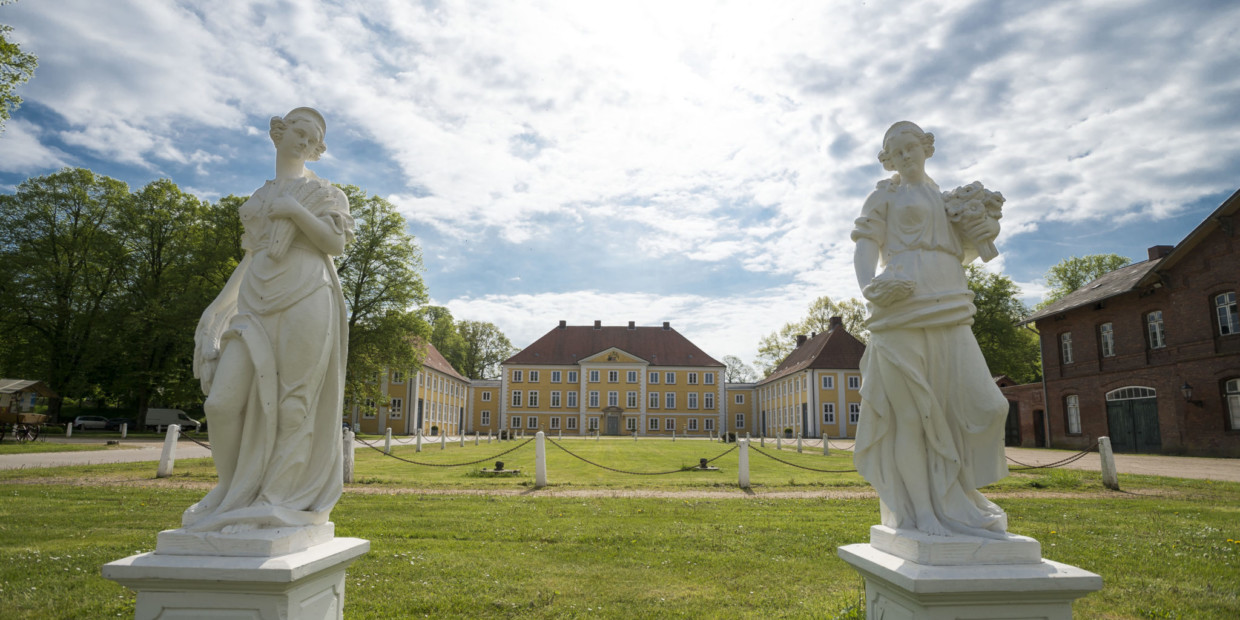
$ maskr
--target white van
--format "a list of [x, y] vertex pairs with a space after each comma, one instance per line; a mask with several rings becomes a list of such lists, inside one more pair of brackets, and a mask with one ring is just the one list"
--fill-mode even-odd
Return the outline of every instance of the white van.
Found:
[[200, 427], [200, 422], [191, 418], [183, 411], [178, 409], [162, 408], [148, 408], [145, 423], [147, 428], [154, 428], [161, 433], [167, 425], [178, 424], [184, 430], [190, 430], [197, 431]]

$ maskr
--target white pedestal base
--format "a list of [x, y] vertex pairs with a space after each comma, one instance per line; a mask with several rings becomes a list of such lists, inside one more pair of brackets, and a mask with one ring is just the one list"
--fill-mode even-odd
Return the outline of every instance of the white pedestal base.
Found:
[[1100, 576], [1075, 567], [1043, 559], [1037, 563], [969, 565], [923, 565], [882, 551], [869, 544], [854, 544], [838, 548], [839, 556], [855, 568], [866, 580], [867, 618], [888, 620], [1071, 620], [1071, 601], [1103, 587]]
[[138, 592], [135, 619], [185, 620], [201, 618], [283, 620], [313, 619], [317, 620], [342, 619], [347, 566], [369, 550], [369, 541], [353, 538], [337, 538], [295, 553], [270, 557], [240, 557], [143, 553], [109, 563], [103, 566], [103, 576]]

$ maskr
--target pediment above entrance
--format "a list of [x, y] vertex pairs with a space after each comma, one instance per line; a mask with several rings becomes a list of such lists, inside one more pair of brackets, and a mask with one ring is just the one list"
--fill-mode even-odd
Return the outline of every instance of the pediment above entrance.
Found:
[[615, 347], [612, 347], [585, 358], [579, 362], [583, 364], [587, 363], [592, 364], [636, 364], [647, 365], [646, 361], [632, 354]]

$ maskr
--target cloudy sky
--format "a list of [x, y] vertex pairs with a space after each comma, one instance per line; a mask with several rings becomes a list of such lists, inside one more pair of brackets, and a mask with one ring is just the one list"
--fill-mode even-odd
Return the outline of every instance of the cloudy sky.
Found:
[[0, 136], [0, 192], [64, 166], [83, 166], [139, 186], [163, 176], [206, 199], [252, 191], [273, 175], [267, 119], [302, 104], [318, 108], [328, 120], [327, 155], [313, 167], [320, 176], [387, 197], [399, 207], [422, 246], [430, 295], [460, 318], [493, 321], [522, 347], [564, 319], [573, 324], [671, 323], [717, 359], [729, 354], [752, 360], [760, 337], [801, 316], [815, 296], [856, 297], [848, 232], [868, 192], [887, 174], [876, 160], [882, 134], [893, 121], [909, 119], [937, 135], [937, 151], [927, 170], [945, 190], [977, 179], [1007, 196], [998, 259], [988, 266], [1019, 282], [1030, 303], [1040, 299], [1046, 268], [1068, 256], [1113, 251], [1140, 261], [1149, 245], [1176, 243], [1240, 185], [1240, 3], [1219, 1], [850, 1], [710, 2], [462, 1], [22, 0], [0, 8], [14, 40], [40, 57], [36, 78], [19, 90], [25, 101]]

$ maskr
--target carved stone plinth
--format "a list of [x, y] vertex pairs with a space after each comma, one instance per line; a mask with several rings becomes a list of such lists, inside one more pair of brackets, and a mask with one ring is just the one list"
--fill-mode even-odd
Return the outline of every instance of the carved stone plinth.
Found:
[[346, 567], [369, 550], [369, 541], [353, 538], [336, 538], [301, 551], [272, 557], [177, 555], [165, 553], [143, 553], [103, 565], [103, 576], [138, 592], [135, 619], [185, 620], [201, 618], [239, 618], [268, 620], [341, 619], [343, 614]]
[[[1079, 568], [1039, 558], [1029, 562], [1030, 542], [1036, 547], [1037, 542], [1024, 536], [1012, 541], [992, 541], [967, 537], [924, 537], [931, 540], [909, 540], [892, 531], [881, 531], [877, 541], [840, 547], [837, 553], [866, 579], [867, 617], [888, 620], [960, 620], [983, 619], [1006, 620], [1070, 620], [1072, 616], [1071, 601], [1102, 588], [1102, 577]], [[923, 564], [900, 555], [944, 562], [940, 564]], [[896, 551], [899, 555], [880, 549], [880, 545]]]

